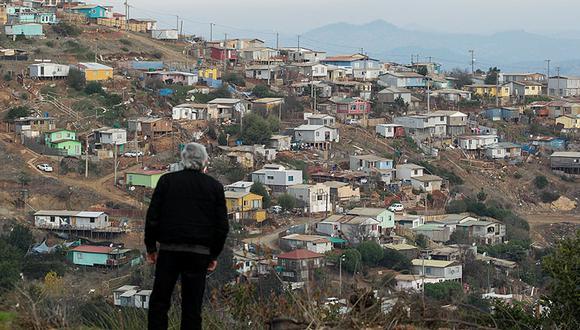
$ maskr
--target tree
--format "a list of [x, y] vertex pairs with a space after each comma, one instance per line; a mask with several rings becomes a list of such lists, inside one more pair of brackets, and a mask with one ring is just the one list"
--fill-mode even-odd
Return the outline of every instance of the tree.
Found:
[[429, 241], [428, 237], [422, 234], [418, 234], [415, 238], [415, 244], [420, 247], [424, 249], [428, 247], [428, 241]]
[[405, 102], [403, 98], [400, 96], [398, 96], [394, 101], [394, 106], [396, 111], [399, 112], [403, 110], [406, 111], [408, 108], [409, 104]]
[[549, 182], [545, 176], [541, 175], [535, 177], [534, 182], [535, 186], [539, 189], [543, 189], [548, 186]]
[[281, 205], [282, 209], [286, 211], [294, 209], [296, 205], [296, 199], [292, 195], [286, 194], [282, 194], [282, 195], [278, 197], [277, 201], [280, 207]]
[[445, 281], [438, 283], [426, 283], [424, 288], [425, 292], [425, 295], [434, 299], [445, 302], [453, 302], [459, 300], [463, 293], [463, 289], [461, 283], [452, 281]]
[[226, 146], [228, 143], [226, 134], [220, 133], [217, 140], [218, 140], [218, 144], [221, 146]]
[[409, 270], [413, 267], [410, 261], [406, 256], [399, 252], [395, 250], [389, 249], [385, 249], [383, 252], [383, 257], [379, 264], [384, 267], [398, 271]]
[[269, 125], [271, 131], [276, 133], [280, 131], [280, 122], [277, 116], [271, 115], [270, 114], [267, 118], [267, 121]]
[[490, 67], [488, 70], [488, 71], [485, 78], [484, 83], [490, 85], [494, 85], [498, 83], [500, 69], [496, 67]]
[[272, 92], [268, 86], [264, 84], [259, 84], [261, 85], [257, 85], [252, 89], [252, 93], [255, 97], [259, 98], [270, 97], [278, 97], [279, 95], [275, 94], [277, 93]]
[[466, 231], [460, 230], [455, 230], [450, 236], [450, 240], [446, 243], [451, 244], [466, 244], [470, 243], [470, 240], [468, 235]]
[[352, 249], [347, 249], [344, 253], [344, 261], [342, 262], [342, 266], [348, 271], [352, 273], [361, 268], [361, 264], [362, 258], [361, 253], [356, 249], [350, 248]]
[[250, 192], [259, 195], [263, 197], [263, 206], [264, 208], [268, 208], [270, 206], [271, 200], [270, 196], [267, 191], [265, 187], [262, 183], [258, 182], [254, 182], [250, 189]]
[[93, 82], [95, 81], [87, 83], [84, 89], [84, 92], [89, 95], [96, 94], [104, 94], [104, 91], [101, 84], [98, 82]]
[[245, 81], [243, 77], [241, 75], [234, 72], [227, 72], [229, 73], [225, 73], [222, 78], [223, 81], [228, 83], [240, 86], [245, 86]]
[[2, 274], [0, 277], [0, 289], [6, 289], [10, 288], [20, 279], [21, 263], [22, 258], [23, 254], [20, 250], [10, 244], [4, 239], [0, 237], [0, 274]]
[[31, 232], [28, 228], [21, 225], [16, 225], [11, 231], [8, 237], [8, 243], [18, 249], [25, 253], [28, 251], [29, 247], [33, 244], [34, 240], [33, 236]]
[[473, 84], [473, 79], [472, 81], [471, 75], [468, 71], [457, 68], [454, 68], [449, 75], [454, 78], [455, 78], [455, 88], [460, 89], [462, 89], [464, 86]]
[[249, 145], [254, 144], [267, 144], [272, 135], [272, 131], [268, 122], [262, 117], [256, 114], [251, 113], [243, 117], [243, 125], [242, 138], [244, 143]]
[[81, 71], [77, 69], [71, 69], [67, 78], [67, 82], [68, 86], [78, 91], [84, 90], [83, 89], [85, 85], [85, 79]]
[[366, 265], [371, 266], [376, 266], [383, 257], [383, 250], [377, 242], [373, 241], [364, 241], [355, 248], [360, 252], [362, 260]]
[[543, 258], [542, 263], [544, 271], [549, 275], [550, 281], [548, 287], [548, 293], [544, 298], [545, 303], [549, 306], [549, 318], [562, 329], [580, 329], [580, 299], [578, 299], [580, 293], [580, 289], [579, 285], [580, 281], [580, 231], [577, 231], [575, 237], [562, 240], [552, 254]]
[[81, 29], [73, 25], [64, 22], [60, 22], [57, 24], [52, 26], [53, 31], [57, 34], [64, 37], [74, 37], [80, 35], [82, 31]]
[[487, 195], [484, 191], [482, 187], [480, 191], [477, 195], [477, 199], [482, 202], [486, 200], [487, 196]]
[[24, 106], [15, 106], [17, 107], [10, 108], [10, 109], [5, 116], [5, 120], [9, 121], [13, 121], [13, 120], [21, 117], [25, 117], [29, 115], [30, 115], [31, 111], [28, 107]]

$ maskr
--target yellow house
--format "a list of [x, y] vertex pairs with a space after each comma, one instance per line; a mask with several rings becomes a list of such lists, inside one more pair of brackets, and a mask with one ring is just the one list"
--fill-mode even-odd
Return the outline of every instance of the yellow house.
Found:
[[218, 69], [216, 68], [207, 68], [203, 69], [199, 69], [198, 71], [198, 75], [200, 78], [211, 79], [215, 80], [218, 79]]
[[263, 208], [262, 203], [263, 197], [259, 195], [248, 192], [243, 192], [225, 191], [226, 204], [228, 213], [233, 220], [252, 220], [260, 223], [266, 219], [266, 212]]
[[572, 116], [574, 115], [563, 115], [556, 118], [555, 123], [563, 125], [564, 130], [565, 129], [580, 129], [580, 115]]
[[464, 86], [464, 90], [470, 91], [472, 93], [482, 97], [496, 97], [496, 91], [500, 92], [499, 93], [499, 97], [502, 98], [506, 97], [510, 97], [510, 87], [507, 85], [502, 85], [498, 86], [494, 85], [480, 84], [482, 85], [468, 85]]
[[82, 63], [78, 63], [77, 67], [83, 74], [87, 82], [88, 81], [101, 81], [111, 79], [113, 78], [113, 68], [99, 63], [89, 62]]

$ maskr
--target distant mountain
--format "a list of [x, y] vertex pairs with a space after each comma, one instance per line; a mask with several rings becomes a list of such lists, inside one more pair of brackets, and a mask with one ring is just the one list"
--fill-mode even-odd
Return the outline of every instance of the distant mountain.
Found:
[[498, 66], [504, 71], [531, 71], [544, 72], [546, 67], [544, 59], [551, 59], [551, 73], [555, 73], [556, 66], [560, 66], [562, 74], [580, 74], [580, 42], [568, 34], [564, 37], [534, 34], [523, 31], [508, 31], [485, 35], [457, 33], [434, 32], [401, 28], [382, 20], [378, 20], [363, 24], [334, 23], [311, 30], [301, 35], [302, 45], [313, 48], [321, 48], [332, 54], [357, 52], [362, 47], [371, 57], [405, 63], [409, 62], [412, 54], [420, 54], [420, 61], [425, 61], [429, 56], [435, 61], [443, 64], [446, 69], [470, 67], [471, 57], [468, 51], [471, 49], [475, 50], [476, 68], [486, 69], [491, 66]]

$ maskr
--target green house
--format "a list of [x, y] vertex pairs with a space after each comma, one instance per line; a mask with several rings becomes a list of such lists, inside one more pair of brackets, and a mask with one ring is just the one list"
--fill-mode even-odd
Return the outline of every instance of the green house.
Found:
[[130, 260], [128, 253], [132, 250], [126, 249], [122, 249], [106, 246], [97, 246], [81, 245], [71, 249], [68, 253], [68, 257], [71, 262], [76, 265], [87, 266], [117, 266], [128, 263]]
[[140, 186], [149, 188], [153, 189], [156, 187], [157, 183], [162, 175], [166, 173], [165, 171], [161, 170], [143, 170], [139, 171], [131, 171], [125, 173], [125, 184], [132, 186]]
[[57, 129], [45, 133], [45, 145], [53, 149], [58, 149], [65, 150], [68, 156], [80, 156], [82, 148], [81, 142], [76, 139], [76, 132], [70, 130], [64, 129]]

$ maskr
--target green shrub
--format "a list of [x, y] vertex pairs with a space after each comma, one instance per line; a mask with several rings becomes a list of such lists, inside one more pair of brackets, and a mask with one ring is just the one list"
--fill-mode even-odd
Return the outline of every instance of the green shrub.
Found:
[[548, 186], [549, 183], [546, 177], [542, 175], [540, 175], [535, 177], [534, 182], [535, 186], [539, 189], [543, 189]]
[[118, 41], [121, 43], [121, 44], [129, 46], [133, 44], [132, 43], [130, 40], [123, 38]]
[[72, 37], [80, 35], [82, 31], [81, 29], [74, 25], [69, 24], [65, 22], [60, 22], [57, 24], [52, 26], [53, 31], [57, 34], [61, 36], [68, 37]]
[[550, 203], [558, 199], [560, 196], [559, 194], [555, 192], [543, 191], [541, 195], [541, 198], [542, 202], [546, 203]]

